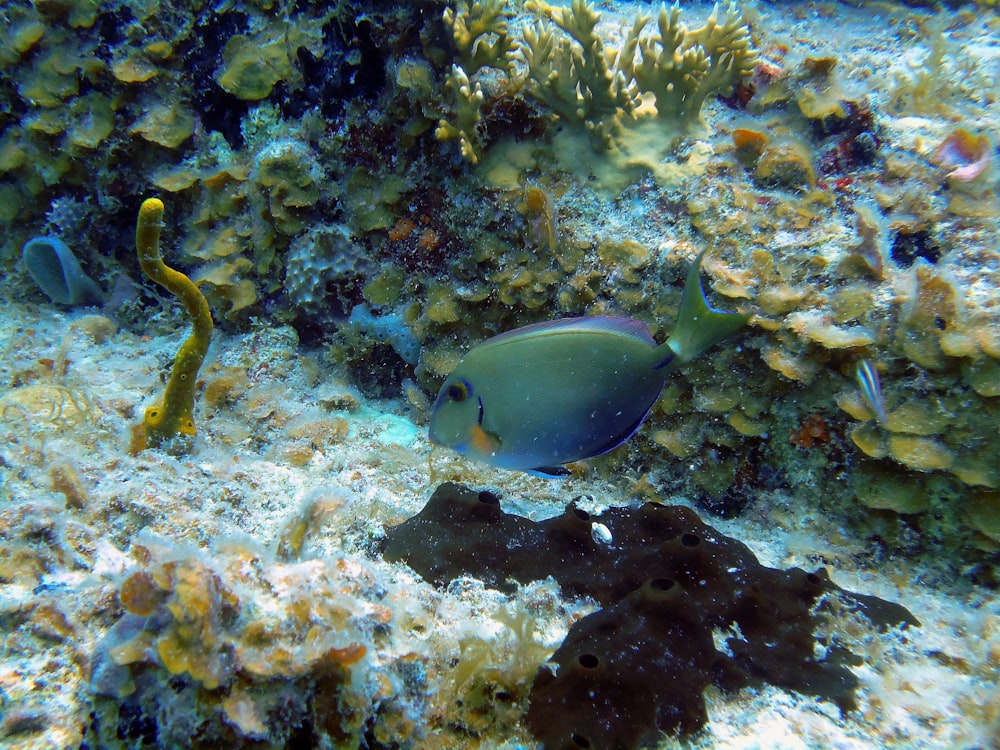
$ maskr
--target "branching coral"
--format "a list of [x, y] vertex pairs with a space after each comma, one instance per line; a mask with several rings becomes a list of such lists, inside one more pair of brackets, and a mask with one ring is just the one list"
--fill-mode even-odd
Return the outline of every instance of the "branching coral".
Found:
[[620, 65], [630, 69], [639, 32], [649, 18], [638, 15], [614, 66], [609, 64], [610, 54], [595, 30], [601, 15], [585, 0], [574, 0], [571, 8], [553, 8], [543, 3], [527, 3], [525, 8], [543, 11], [569, 38], [557, 34], [551, 24], [541, 21], [526, 29], [520, 51], [527, 66], [531, 92], [561, 119], [586, 127], [594, 136], [597, 143], [609, 143], [614, 121], [622, 115], [631, 116], [637, 102], [633, 78], [624, 74]]
[[[653, 172], [658, 182], [665, 185], [701, 168], [702, 159], [692, 150], [685, 165], [664, 162], [677, 137], [705, 127], [701, 109], [712, 93], [723, 93], [754, 69], [758, 58], [742, 13], [732, 3], [723, 11], [717, 5], [702, 27], [690, 31], [680, 20], [680, 6], [660, 9], [656, 30], [646, 32], [651, 16], [639, 12], [621, 35], [621, 43], [613, 47], [598, 31], [601, 16], [589, 0], [574, 0], [569, 7], [550, 6], [542, 0], [529, 0], [524, 6], [537, 20], [524, 26], [516, 43], [508, 38], [505, 5], [494, 1], [487, 9], [462, 5], [444, 15], [456, 44], [456, 61], [445, 78], [453, 97], [451, 120], [441, 120], [435, 135], [441, 140], [459, 140], [463, 156], [474, 165], [482, 159], [484, 102], [491, 97], [490, 79], [479, 74], [483, 68], [496, 68], [507, 74], [508, 86], [518, 86], [564, 127], [552, 133], [557, 160], [572, 154], [564, 166], [588, 179], [592, 177], [614, 193], [639, 170]], [[490, 24], [496, 27], [489, 41], [481, 40]]]
[[586, 0], [575, 0], [570, 8], [552, 8], [541, 2], [526, 4], [527, 8], [541, 11], [570, 38], [558, 37], [551, 25], [542, 20], [526, 30], [520, 51], [527, 65], [531, 91], [562, 119], [583, 125], [598, 136], [597, 144], [609, 145], [616, 123], [626, 123], [634, 115], [642, 97], [653, 99], [656, 119], [673, 130], [683, 131], [702, 123], [700, 110], [710, 94], [725, 90], [751, 71], [757, 60], [744, 19], [735, 5], [730, 5], [720, 20], [718, 5], [702, 27], [691, 31], [680, 21], [680, 6], [661, 7], [656, 32], [641, 36], [650, 17], [638, 13], [618, 52], [609, 51], [595, 31], [600, 15]]
[[159, 199], [151, 198], [142, 203], [137, 221], [136, 242], [140, 265], [147, 276], [176, 295], [184, 305], [191, 318], [193, 326], [192, 333], [178, 350], [162, 402], [147, 409], [144, 418], [133, 439], [132, 452], [137, 452], [149, 447], [166, 447], [186, 451], [196, 433], [193, 417], [194, 396], [197, 373], [207, 353], [213, 327], [211, 314], [206, 299], [187, 276], [165, 265], [160, 254], [160, 233], [163, 222], [164, 205]]
[[511, 14], [506, 0], [484, 0], [470, 5], [463, 0], [444, 11], [443, 19], [453, 38], [458, 64], [453, 64], [446, 77], [446, 86], [453, 93], [453, 123], [441, 118], [434, 135], [441, 141], [459, 140], [462, 157], [473, 164], [477, 164], [482, 144], [478, 126], [481, 121], [481, 107], [485, 98], [479, 81], [471, 81], [470, 77], [487, 68], [495, 69], [509, 75], [514, 44], [508, 33], [508, 24]]
[[468, 71], [476, 71], [487, 66], [508, 72], [510, 68], [509, 56], [514, 45], [508, 33], [508, 24], [511, 14], [506, 0], [485, 0], [474, 2], [471, 6], [464, 0], [460, 0], [456, 5], [456, 9], [446, 8], [442, 18], [451, 32], [461, 67]]
[[741, 12], [731, 3], [721, 20], [717, 4], [701, 29], [689, 30], [680, 20], [680, 7], [676, 4], [669, 11], [661, 6], [656, 33], [639, 39], [639, 60], [632, 71], [640, 90], [653, 94], [659, 120], [684, 128], [702, 124], [701, 109], [710, 94], [727, 90], [743, 76], [749, 75], [757, 61], [757, 53], [751, 46], [750, 35]]
[[461, 155], [472, 164], [478, 163], [478, 152], [481, 148], [481, 141], [476, 127], [481, 120], [480, 108], [485, 98], [479, 82], [473, 84], [463, 68], [454, 64], [446, 78], [446, 86], [453, 93], [454, 107], [454, 124], [444, 119], [440, 120], [434, 135], [441, 141], [459, 140]]

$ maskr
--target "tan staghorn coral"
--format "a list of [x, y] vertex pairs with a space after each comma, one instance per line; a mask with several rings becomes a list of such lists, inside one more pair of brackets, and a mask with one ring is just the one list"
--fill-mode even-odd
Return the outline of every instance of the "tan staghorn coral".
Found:
[[669, 9], [662, 5], [658, 16], [657, 31], [638, 40], [639, 57], [631, 71], [640, 90], [651, 94], [655, 103], [657, 119], [673, 128], [687, 129], [704, 124], [701, 113], [702, 106], [711, 94], [728, 90], [742, 77], [750, 74], [757, 61], [757, 52], [752, 48], [750, 35], [742, 14], [734, 4], [730, 4], [721, 18], [718, 4], [701, 29], [689, 30], [680, 20], [680, 6], [676, 4]]
[[[707, 156], [700, 147], [692, 150], [686, 164], [663, 163], [674, 147], [674, 137], [706, 129], [701, 108], [713, 93], [724, 93], [753, 70], [758, 58], [742, 14], [733, 3], [723, 13], [717, 5], [702, 27], [690, 31], [680, 20], [680, 6], [661, 7], [656, 30], [642, 35], [652, 17], [639, 12], [621, 35], [621, 42], [613, 47], [598, 31], [601, 15], [589, 0], [573, 0], [569, 7], [552, 6], [542, 0], [528, 0], [523, 8], [537, 18], [523, 26], [517, 41], [508, 36], [509, 13], [505, 1], [462, 4], [445, 12], [444, 19], [454, 38], [456, 62], [446, 75], [447, 88], [452, 92], [452, 117], [441, 120], [435, 134], [440, 141], [459, 140], [463, 157], [475, 165], [481, 161], [485, 145], [482, 139], [484, 102], [501, 94], [495, 74], [482, 75], [488, 69], [502, 72], [502, 87], [522, 87], [528, 101], [533, 99], [556, 121], [566, 126], [552, 133], [555, 156], [570, 170], [615, 192], [640, 172], [652, 172], [661, 184], [675, 184], [682, 176], [702, 171]], [[506, 157], [501, 155], [492, 160], [488, 172]]]
[[443, 20], [451, 32], [460, 65], [467, 71], [475, 72], [484, 67], [496, 68], [507, 73], [510, 69], [510, 54], [515, 44], [508, 34], [508, 24], [511, 14], [506, 0], [486, 0], [470, 3], [460, 0], [454, 9], [448, 8], [444, 11]]
[[[606, 146], [610, 141], [615, 122], [623, 116], [632, 116], [636, 103], [636, 93], [630, 76], [626, 76], [616, 63], [608, 63], [613, 54], [595, 32], [600, 15], [586, 0], [575, 0], [570, 8], [553, 8], [544, 3], [528, 2], [525, 7], [530, 10], [539, 10], [569, 36], [558, 35], [550, 23], [540, 20], [524, 31], [524, 43], [518, 48], [527, 66], [530, 91], [562, 120], [585, 127], [594, 136], [595, 144]], [[630, 68], [638, 34], [647, 18], [639, 15], [617, 59]]]
[[485, 97], [478, 82], [473, 84], [463, 68], [454, 64], [446, 77], [447, 88], [452, 91], [454, 99], [454, 108], [453, 123], [441, 118], [435, 133], [437, 139], [443, 141], [459, 140], [461, 155], [472, 164], [477, 164], [479, 159], [478, 152], [483, 145], [476, 127], [481, 120], [480, 108]]
[[511, 16], [507, 0], [485, 0], [471, 4], [463, 0], [458, 2], [455, 9], [447, 8], [443, 15], [444, 24], [449, 28], [454, 44], [457, 63], [452, 65], [446, 76], [446, 86], [452, 92], [453, 120], [441, 119], [435, 132], [437, 139], [443, 141], [459, 141], [462, 157], [474, 165], [478, 162], [483, 143], [478, 128], [484, 96], [480, 80], [469, 80], [485, 69], [496, 69], [509, 76], [511, 71], [511, 59], [514, 43], [508, 33], [508, 22]]
[[[690, 31], [680, 20], [680, 7], [662, 8], [655, 31], [644, 33], [651, 17], [640, 12], [622, 33], [620, 45], [613, 49], [597, 32], [600, 15], [587, 0], [575, 0], [569, 8], [554, 8], [538, 0], [524, 6], [542, 17], [524, 30], [519, 52], [527, 70], [526, 90], [569, 126], [554, 134], [556, 158], [566, 160], [563, 166], [615, 193], [642, 173], [651, 173], [661, 185], [674, 185], [687, 176], [704, 171], [709, 151], [703, 144], [691, 149], [684, 164], [671, 158], [677, 137], [706, 129], [701, 108], [713, 93], [725, 93], [738, 81], [751, 72], [758, 58], [741, 12], [732, 4], [721, 14], [718, 5], [702, 27]], [[585, 133], [590, 145], [579, 142]]]
[[649, 108], [637, 111], [641, 99], [649, 99], [655, 108], [655, 119], [677, 133], [702, 125], [701, 108], [710, 94], [727, 90], [742, 77], [750, 74], [758, 58], [742, 15], [732, 3], [721, 17], [718, 5], [702, 27], [690, 31], [680, 20], [680, 6], [661, 7], [655, 32], [642, 35], [650, 17], [639, 13], [626, 33], [620, 50], [609, 50], [595, 31], [601, 15], [585, 0], [574, 0], [571, 8], [553, 8], [541, 2], [528, 2], [526, 9], [540, 11], [570, 37], [558, 37], [551, 25], [543, 20], [526, 29], [520, 50], [527, 66], [531, 91], [562, 119], [581, 124], [600, 136], [597, 142], [608, 145], [616, 122], [626, 124], [637, 113], [640, 120], [649, 117]]

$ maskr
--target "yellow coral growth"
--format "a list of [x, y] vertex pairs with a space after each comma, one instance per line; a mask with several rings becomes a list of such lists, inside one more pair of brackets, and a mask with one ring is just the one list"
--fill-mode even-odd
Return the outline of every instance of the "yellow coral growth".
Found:
[[[528, 69], [529, 87], [536, 97], [551, 108], [561, 120], [585, 127], [592, 135], [595, 145], [609, 145], [618, 113], [633, 114], [637, 99], [631, 77], [618, 67], [611, 67], [603, 40], [595, 32], [600, 15], [586, 0], [574, 0], [570, 8], [555, 8], [543, 2], [528, 2], [525, 9], [541, 11], [568, 36], [558, 35], [551, 24], [541, 21], [524, 30], [524, 42], [520, 50]], [[626, 70], [630, 67], [639, 31], [649, 18], [639, 15], [618, 58]]]
[[730, 5], [721, 19], [718, 5], [701, 29], [689, 30], [680, 20], [680, 6], [661, 7], [655, 32], [641, 36], [650, 16], [637, 15], [617, 52], [609, 51], [595, 31], [600, 15], [587, 0], [574, 0], [570, 8], [554, 8], [543, 2], [527, 2], [526, 9], [541, 11], [570, 37], [556, 37], [552, 28], [543, 21], [525, 30], [525, 43], [522, 48], [534, 94], [551, 107], [560, 118], [583, 125], [609, 144], [615, 125], [632, 116], [644, 93], [655, 103], [656, 119], [679, 131], [701, 123], [701, 107], [712, 93], [723, 91], [752, 71], [757, 59], [746, 24], [735, 5]]
[[463, 0], [459, 0], [456, 9], [447, 8], [442, 18], [452, 34], [459, 64], [453, 65], [446, 77], [446, 86], [453, 93], [454, 111], [453, 123], [441, 118], [434, 135], [441, 141], [459, 140], [462, 157], [473, 164], [478, 163], [482, 143], [478, 127], [481, 117], [480, 108], [485, 98], [479, 81], [470, 81], [470, 77], [485, 68], [493, 68], [510, 74], [511, 56], [514, 44], [508, 34], [508, 24], [511, 14], [506, 0], [479, 0], [471, 5]]
[[142, 204], [137, 221], [136, 242], [140, 265], [148, 277], [176, 295], [184, 305], [192, 320], [193, 328], [191, 336], [183, 343], [176, 357], [162, 402], [147, 409], [143, 422], [133, 439], [132, 452], [137, 452], [149, 447], [172, 447], [182, 451], [188, 449], [196, 431], [193, 419], [194, 394], [197, 373], [207, 353], [213, 327], [211, 314], [206, 299], [187, 276], [165, 265], [160, 254], [159, 242], [164, 210], [163, 202], [153, 197]]
[[671, 9], [661, 6], [657, 24], [657, 32], [650, 36], [639, 39], [640, 60], [632, 71], [641, 90], [650, 92], [654, 97], [658, 119], [680, 124], [684, 129], [701, 122], [701, 108], [710, 94], [728, 89], [742, 77], [750, 74], [757, 61], [757, 52], [752, 48], [749, 30], [735, 4], [730, 4], [721, 20], [717, 4], [701, 29], [689, 30], [680, 20], [680, 6], [676, 3]]
[[441, 119], [435, 132], [436, 139], [443, 141], [459, 140], [461, 155], [472, 164], [478, 163], [481, 144], [477, 126], [481, 119], [480, 108], [485, 98], [479, 82], [473, 84], [464, 70], [460, 66], [454, 65], [446, 78], [446, 86], [454, 94], [454, 123]]
[[661, 183], [674, 182], [686, 173], [702, 169], [693, 152], [685, 166], [665, 166], [660, 163], [673, 144], [663, 133], [679, 135], [702, 123], [701, 108], [711, 94], [723, 92], [752, 71], [758, 59], [742, 14], [733, 3], [721, 14], [717, 6], [702, 28], [690, 30], [679, 21], [680, 6], [661, 10], [656, 31], [642, 35], [651, 17], [640, 12], [623, 32], [619, 48], [614, 48], [597, 33], [600, 14], [589, 0], [572, 0], [570, 7], [552, 6], [542, 0], [529, 0], [523, 7], [538, 16], [534, 24], [525, 25], [517, 42], [508, 39], [506, 0], [483, 0], [472, 5], [460, 1], [457, 10], [446, 10], [444, 19], [455, 41], [457, 62], [446, 76], [454, 97], [454, 118], [441, 121], [436, 133], [439, 140], [459, 140], [464, 158], [475, 164], [482, 156], [480, 121], [486, 80], [477, 75], [482, 68], [497, 68], [511, 78], [510, 62], [518, 58], [525, 67], [524, 89], [549, 109], [555, 118], [571, 127], [559, 132], [570, 141], [556, 144], [557, 152], [577, 154], [576, 134], [588, 139], [593, 152], [614, 162], [606, 168], [584, 158], [570, 166], [574, 171], [591, 172], [610, 189], [621, 187], [610, 175], [646, 168], [654, 172]]
[[508, 35], [508, 24], [511, 14], [506, 0], [479, 0], [471, 5], [464, 0], [459, 0], [454, 10], [449, 8], [444, 11], [443, 20], [450, 30], [462, 67], [466, 70], [472, 72], [484, 67], [494, 67], [508, 72], [510, 66], [509, 56], [514, 44]]

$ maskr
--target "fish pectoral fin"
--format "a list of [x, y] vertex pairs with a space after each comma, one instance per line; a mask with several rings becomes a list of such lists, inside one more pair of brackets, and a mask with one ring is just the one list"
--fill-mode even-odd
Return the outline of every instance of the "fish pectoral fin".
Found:
[[484, 455], [489, 455], [494, 453], [499, 449], [501, 442], [499, 438], [495, 433], [487, 431], [477, 424], [472, 426], [469, 433], [470, 443], [475, 450]]
[[527, 473], [546, 478], [562, 478], [571, 475], [571, 471], [564, 466], [542, 466], [527, 471]]

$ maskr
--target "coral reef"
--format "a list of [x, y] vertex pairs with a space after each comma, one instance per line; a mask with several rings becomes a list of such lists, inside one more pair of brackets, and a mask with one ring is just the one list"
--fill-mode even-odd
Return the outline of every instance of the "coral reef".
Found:
[[158, 198], [145, 199], [139, 210], [136, 232], [136, 244], [140, 265], [148, 277], [178, 297], [192, 321], [192, 332], [179, 349], [161, 402], [146, 409], [143, 421], [135, 430], [130, 451], [136, 452], [149, 448], [164, 448], [171, 451], [185, 452], [189, 450], [196, 432], [193, 415], [197, 374], [208, 351], [213, 328], [212, 317], [206, 299], [187, 276], [167, 266], [163, 261], [160, 250], [160, 235], [163, 224], [164, 205]]
[[[934, 444], [898, 436], [880, 459], [847, 442], [853, 456], [830, 455], [822, 472], [831, 477], [874, 459], [904, 484], [907, 471], [954, 476], [949, 492], [997, 484], [983, 458], [997, 447], [977, 416], [989, 413], [996, 371], [995, 314], [985, 301], [991, 253], [980, 240], [997, 208], [981, 87], [989, 72], [975, 61], [972, 29], [991, 20], [961, 17], [953, 34], [923, 12], [897, 9], [898, 29], [880, 31], [887, 48], [896, 35], [914, 42], [905, 67], [858, 50], [870, 66], [886, 65], [892, 91], [873, 90], [833, 49], [803, 46], [775, 21], [725, 5], [687, 25], [695, 9], [663, 8], [654, 19], [641, 14], [626, 23], [584, 1], [561, 7], [492, 1], [430, 5], [427, 13], [360, 5], [352, 20], [334, 8], [292, 10], [285, 21], [257, 6], [216, 14], [169, 4], [164, 9], [91, 7], [80, 14], [18, 2], [10, 7], [3, 61], [13, 102], [0, 150], [7, 264], [12, 268], [23, 240], [43, 230], [81, 249], [83, 263], [103, 285], [117, 263], [99, 248], [123, 244], [131, 221], [122, 198], [155, 187], [171, 192], [183, 259], [198, 266], [192, 275], [226, 325], [242, 325], [267, 310], [352, 373], [368, 392], [390, 395], [410, 378], [432, 393], [464, 348], [499, 331], [555, 314], [617, 313], [665, 326], [675, 304], [673, 262], [694, 257], [705, 241], [717, 243], [721, 259], [707, 268], [719, 290], [758, 305], [761, 336], [745, 346], [775, 377], [730, 378], [724, 358], [699, 370], [666, 397], [708, 423], [653, 414], [652, 440], [621, 459], [675, 483], [679, 475], [661, 458], [725, 456], [693, 480], [715, 499], [735, 488], [741, 453], [757, 451], [795, 480], [822, 465], [821, 456], [764, 436], [791, 434], [818, 412], [833, 426], [832, 447], [854, 426], [837, 423], [826, 394], [844, 389], [859, 357], [879, 361], [889, 396], [915, 383], [914, 397], [964, 390], [974, 402]], [[434, 129], [444, 120], [479, 158], [472, 173], [439, 161]], [[376, 321], [387, 315], [406, 342], [402, 358], [374, 326], [354, 326], [350, 312], [363, 300]], [[962, 546], [962, 501], [943, 504], [948, 522], [927, 528], [929, 539]], [[640, 221], [630, 221], [593, 188], [627, 189]], [[847, 513], [855, 499], [841, 485], [821, 494]], [[737, 384], [743, 393], [733, 404], [718, 395]], [[380, 271], [367, 285], [360, 268]], [[925, 116], [921, 125], [896, 114]], [[635, 252], [618, 252], [622, 237]]]
[[[571, 503], [562, 515], [538, 523], [504, 512], [496, 495], [452, 484], [440, 485], [420, 513], [387, 532], [383, 554], [390, 560], [404, 560], [425, 578], [441, 586], [460, 576], [474, 576], [502, 589], [553, 576], [565, 595], [593, 597], [603, 608], [574, 624], [562, 645], [534, 679], [526, 722], [546, 747], [636, 747], [661, 733], [692, 733], [709, 720], [701, 694], [710, 682], [729, 690], [767, 682], [834, 701], [843, 711], [857, 708], [854, 694], [858, 681], [845, 666], [853, 659], [838, 642], [826, 643], [827, 659], [816, 659], [818, 621], [812, 609], [827, 598], [839, 598], [881, 628], [920, 624], [903, 606], [839, 589], [822, 568], [810, 574], [800, 569], [782, 571], [761, 566], [746, 546], [706, 525], [688, 508], [648, 503], [637, 509], [615, 508], [595, 517]], [[712, 636], [716, 629], [728, 633], [725, 651], [717, 650]]]
[[[926, 624], [918, 633], [873, 634], [864, 618], [837, 631], [864, 660], [856, 713], [776, 689], [703, 692], [709, 721], [695, 741], [710, 748], [768, 741], [813, 746], [990, 746], [997, 734], [1000, 370], [996, 83], [998, 22], [992, 3], [748, 3], [656, 8], [581, 2], [343, 0], [333, 4], [7, 1], [0, 10], [0, 432], [0, 617], [6, 637], [0, 660], [0, 744], [19, 748], [196, 744], [200, 726], [208, 744], [442, 747], [531, 744], [523, 719], [536, 673], [594, 603], [564, 598], [553, 580], [498, 590], [466, 576], [437, 589], [374, 554], [383, 530], [420, 510], [428, 484], [448, 480], [509, 492], [505, 507], [541, 520], [572, 501], [598, 519], [603, 508], [668, 497], [715, 516], [711, 524], [746, 542], [766, 567], [835, 568], [838, 583], [908, 604]], [[576, 465], [558, 486], [474, 465], [425, 445], [428, 398], [470, 347], [505, 330], [561, 316], [617, 315], [644, 321], [661, 341], [677, 313], [683, 269], [704, 250], [706, 284], [755, 315], [739, 345], [717, 349], [669, 385], [638, 436], [613, 453]], [[196, 375], [196, 399], [207, 411], [190, 454], [122, 450], [177, 353], [178, 312], [143, 275], [134, 251], [136, 197], [157, 194], [171, 206], [163, 254], [189, 273], [215, 315], [217, 344]], [[352, 587], [341, 565], [379, 582], [343, 602], [339, 647], [364, 646], [359, 661], [325, 667], [302, 647], [308, 627], [283, 609], [282, 591], [251, 581], [249, 569], [271, 571], [298, 592], [328, 579]], [[46, 302], [22, 262], [22, 247], [34, 236], [63, 241], [106, 296], [100, 313]], [[277, 644], [294, 652], [289, 675], [259, 679], [224, 660], [249, 648], [252, 618], [277, 626]], [[93, 644], [150, 644], [176, 644], [123, 665], [104, 659], [111, 685], [136, 685], [130, 697], [92, 695]], [[594, 618], [568, 641], [563, 673], [585, 669]], [[634, 607], [607, 602], [605, 619]], [[363, 613], [382, 605], [384, 623]], [[312, 491], [335, 482], [327, 500]], [[647, 600], [669, 593], [648, 585]], [[206, 660], [191, 654], [204, 638]]]
[[[244, 334], [218, 330], [218, 357], [203, 367], [204, 401], [213, 418], [200, 423], [196, 453], [175, 458], [157, 450], [125, 455], [122, 440], [148, 397], [150, 379], [176, 352], [176, 317], [152, 315], [141, 337], [103, 317], [16, 303], [0, 319], [0, 335], [10, 344], [0, 368], [0, 479], [8, 496], [0, 505], [0, 616], [7, 633], [0, 663], [3, 698], [0, 742], [13, 747], [321, 746], [461, 747], [469, 744], [530, 746], [535, 742], [523, 722], [538, 669], [576, 632], [587, 638], [596, 600], [565, 594], [553, 578], [522, 585], [463, 576], [436, 587], [378, 553], [385, 529], [417, 514], [427, 500], [428, 456], [419, 428], [398, 403], [369, 401], [301, 341], [293, 328], [262, 319]], [[735, 693], [708, 688], [703, 696], [710, 721], [694, 740], [711, 748], [751, 740], [764, 731], [816, 744], [969, 745], [992, 737], [1000, 632], [997, 598], [983, 585], [942, 583], [951, 562], [912, 552], [873, 558], [867, 545], [817, 511], [813, 495], [754, 491], [754, 502], [735, 520], [711, 522], [728, 536], [745, 539], [765, 567], [830, 568], [844, 587], [903, 602], [923, 620], [921, 628], [878, 633], [850, 599], [829, 590], [816, 614], [814, 636], [863, 657], [866, 666], [847, 665], [862, 681], [857, 710], [841, 715], [835, 704], [773, 687]], [[623, 529], [609, 519], [638, 513], [633, 498], [656, 498], [662, 474], [625, 474], [612, 461], [555, 482], [477, 470], [478, 486], [506, 486], [505, 508], [541, 520], [572, 501], [591, 543], [614, 554]], [[996, 499], [986, 491], [967, 500], [974, 522], [995, 530]], [[438, 475], [468, 476], [476, 469], [436, 455], [432, 465]], [[812, 458], [837, 447], [839, 422], [828, 414], [828, 441], [802, 454]], [[698, 408], [723, 407], [723, 394], [701, 391]], [[629, 253], [627, 245], [607, 248], [608, 258]], [[610, 515], [595, 498], [624, 507]], [[314, 647], [338, 648], [327, 661]], [[890, 408], [896, 390], [885, 382]], [[815, 658], [830, 661], [822, 646]]]

